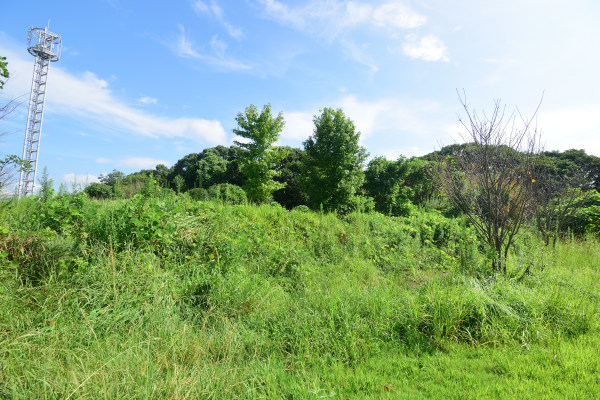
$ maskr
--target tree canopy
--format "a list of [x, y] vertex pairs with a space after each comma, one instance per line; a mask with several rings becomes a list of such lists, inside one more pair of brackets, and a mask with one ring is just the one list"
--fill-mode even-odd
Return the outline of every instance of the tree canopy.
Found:
[[354, 124], [350, 119], [346, 117], [341, 109], [325, 108], [322, 113], [313, 119], [315, 126], [313, 134], [309, 139], [304, 142], [305, 158], [302, 180], [304, 189], [308, 197], [309, 206], [314, 209], [322, 208], [327, 211], [346, 212], [350, 210], [353, 198], [363, 183], [364, 175], [363, 168], [367, 155], [366, 150], [359, 145], [360, 132], [356, 132]]
[[281, 152], [273, 151], [273, 144], [278, 138], [285, 124], [282, 112], [277, 117], [273, 118], [270, 104], [266, 104], [260, 114], [256, 106], [251, 105], [237, 115], [236, 120], [239, 126], [233, 129], [233, 133], [241, 137], [249, 140], [249, 142], [234, 141], [236, 145], [243, 149], [240, 155], [241, 161], [241, 169], [247, 179], [243, 187], [250, 201], [263, 202], [271, 197], [273, 192], [285, 186], [273, 179], [279, 174], [274, 168], [284, 156]]

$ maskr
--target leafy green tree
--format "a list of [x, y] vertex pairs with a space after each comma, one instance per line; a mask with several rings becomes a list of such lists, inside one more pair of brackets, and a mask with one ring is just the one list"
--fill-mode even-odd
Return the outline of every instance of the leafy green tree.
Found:
[[278, 147], [274, 150], [282, 152], [285, 155], [275, 169], [280, 173], [275, 180], [286, 185], [273, 193], [273, 199], [287, 209], [292, 209], [298, 206], [307, 204], [307, 197], [302, 188], [299, 181], [302, 171], [303, 161], [305, 157], [305, 153], [302, 149], [287, 147]]
[[50, 198], [54, 196], [55, 192], [53, 188], [54, 180], [50, 178], [46, 167], [44, 167], [42, 175], [38, 180], [40, 186], [39, 193], [39, 197], [44, 200], [48, 200]]
[[581, 185], [582, 189], [594, 189], [600, 192], [600, 157], [589, 155], [583, 150], [572, 149], [563, 152], [555, 151], [548, 151], [541, 154], [542, 161], [547, 168], [554, 168], [554, 173], [562, 176], [566, 178], [573, 178], [571, 177], [583, 178]]
[[248, 179], [243, 187], [250, 201], [263, 202], [271, 198], [273, 192], [285, 186], [273, 179], [279, 174], [274, 169], [283, 157], [281, 152], [274, 151], [272, 145], [278, 138], [285, 124], [282, 112], [274, 119], [271, 113], [271, 105], [267, 104], [260, 113], [254, 105], [247, 107], [244, 113], [238, 113], [236, 120], [239, 126], [232, 131], [239, 136], [250, 140], [250, 143], [234, 142], [242, 149], [241, 156], [241, 170]]
[[185, 182], [184, 178], [180, 175], [178, 175], [174, 178], [174, 182], [176, 193], [178, 194], [182, 193], [182, 189], [184, 186]]
[[107, 184], [94, 182], [89, 185], [84, 189], [84, 193], [91, 198], [98, 199], [109, 199], [113, 197], [113, 188]]
[[406, 179], [410, 171], [410, 162], [401, 156], [396, 162], [388, 160], [383, 157], [377, 157], [370, 161], [365, 172], [365, 177], [364, 188], [369, 196], [373, 197], [376, 211], [386, 214], [397, 216], [404, 216], [408, 214], [412, 205], [410, 200], [412, 193], [412, 189], [406, 185]]
[[228, 163], [229, 162], [214, 151], [209, 151], [197, 162], [197, 176], [198, 186], [202, 188], [207, 188], [216, 184], [225, 183]]
[[112, 172], [108, 174], [104, 174], [100, 175], [99, 179], [101, 183], [107, 184], [109, 186], [114, 187], [117, 183], [121, 183], [124, 179], [126, 175], [122, 172], [115, 169], [114, 168]]
[[308, 197], [309, 206], [314, 209], [322, 208], [327, 211], [349, 212], [352, 208], [353, 198], [363, 182], [364, 177], [363, 166], [367, 156], [366, 150], [359, 145], [360, 133], [355, 131], [355, 127], [352, 121], [346, 117], [341, 109], [335, 110], [326, 107], [320, 115], [313, 119], [315, 126], [313, 136], [304, 142], [304, 147], [306, 155], [301, 182]]

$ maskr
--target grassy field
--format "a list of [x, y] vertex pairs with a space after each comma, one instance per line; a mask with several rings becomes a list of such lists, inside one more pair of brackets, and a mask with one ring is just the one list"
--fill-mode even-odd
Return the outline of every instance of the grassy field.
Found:
[[299, 210], [287, 211], [278, 206], [225, 205], [215, 202], [195, 202], [183, 196], [160, 198], [139, 195], [127, 201], [93, 202], [81, 196], [61, 196], [44, 202], [32, 198], [2, 205], [0, 217], [0, 399], [226, 399], [281, 398], [290, 399], [549, 398], [594, 399], [600, 392], [600, 246], [596, 239], [562, 241], [555, 249], [544, 247], [532, 231], [523, 231], [509, 260], [507, 276], [491, 274], [485, 250], [465, 220], [444, 218], [439, 212], [421, 210], [406, 218], [392, 218], [377, 214], [353, 214], [343, 217]]

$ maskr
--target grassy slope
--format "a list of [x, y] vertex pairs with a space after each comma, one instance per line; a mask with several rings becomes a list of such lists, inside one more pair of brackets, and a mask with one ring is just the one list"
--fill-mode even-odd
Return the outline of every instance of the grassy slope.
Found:
[[[554, 253], [542, 248], [533, 236], [524, 234], [512, 259], [512, 276], [484, 278], [485, 259], [480, 255], [472, 232], [458, 221], [423, 212], [409, 219], [356, 214], [342, 220], [332, 215], [286, 211], [278, 207], [230, 206], [179, 199], [100, 203], [82, 202], [75, 220], [64, 219], [57, 225], [48, 222], [48, 210], [27, 202], [4, 210], [0, 245], [5, 258], [0, 265], [0, 397], [17, 398], [299, 398], [595, 398], [600, 390], [599, 290], [600, 246], [593, 241], [563, 243]], [[535, 261], [532, 275], [521, 276], [522, 265]], [[59, 233], [43, 228], [50, 225]]]

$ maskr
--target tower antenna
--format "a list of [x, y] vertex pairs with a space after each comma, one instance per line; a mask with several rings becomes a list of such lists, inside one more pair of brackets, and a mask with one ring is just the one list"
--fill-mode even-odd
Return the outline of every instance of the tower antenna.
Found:
[[49, 63], [58, 61], [60, 57], [61, 44], [62, 44], [60, 36], [49, 31], [47, 27], [43, 29], [31, 27], [28, 32], [28, 52], [35, 57], [26, 128], [22, 159], [30, 165], [21, 169], [17, 197], [27, 196], [34, 193], [41, 136], [42, 123], [45, 101]]

